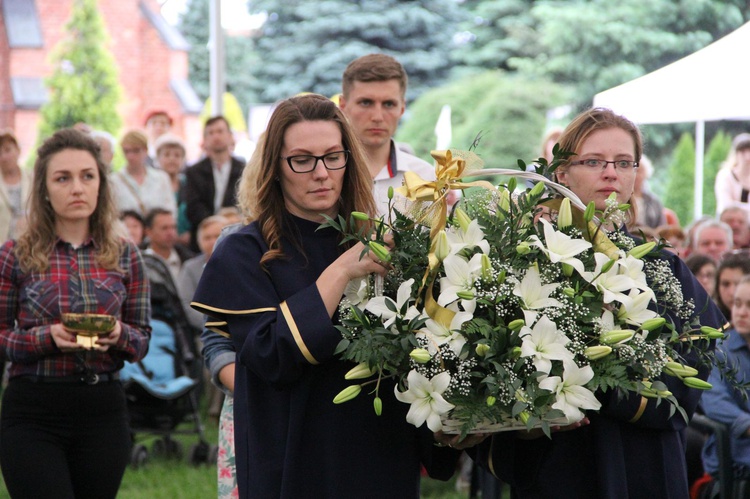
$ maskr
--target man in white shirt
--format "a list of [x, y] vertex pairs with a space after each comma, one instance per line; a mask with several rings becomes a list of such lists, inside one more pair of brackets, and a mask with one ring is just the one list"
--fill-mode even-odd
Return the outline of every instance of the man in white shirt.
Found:
[[433, 166], [419, 158], [400, 150], [392, 139], [398, 126], [399, 121], [405, 110], [405, 97], [408, 79], [403, 66], [393, 57], [383, 54], [370, 54], [354, 60], [347, 67], [343, 75], [342, 90], [339, 105], [350, 122], [363, 145], [368, 158], [369, 169], [374, 181], [373, 192], [378, 212], [382, 214], [387, 211], [388, 202], [387, 193], [390, 186], [396, 188], [402, 185], [404, 171], [413, 171], [426, 179], [435, 179], [435, 171]]

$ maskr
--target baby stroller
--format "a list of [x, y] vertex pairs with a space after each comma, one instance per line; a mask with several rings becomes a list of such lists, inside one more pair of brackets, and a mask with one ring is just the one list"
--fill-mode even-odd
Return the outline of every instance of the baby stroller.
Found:
[[[167, 323], [154, 319], [151, 322], [152, 333], [148, 355], [138, 363], [126, 363], [121, 372], [121, 377], [127, 400], [131, 429], [133, 433], [134, 443], [131, 455], [131, 465], [138, 467], [144, 465], [149, 456], [147, 447], [142, 443], [137, 443], [136, 436], [140, 433], [158, 436], [151, 448], [153, 454], [169, 457], [182, 458], [183, 449], [180, 441], [173, 439], [174, 434], [197, 434], [199, 440], [189, 448], [188, 460], [191, 464], [216, 463], [217, 446], [208, 444], [200, 417], [196, 389], [200, 380], [189, 377], [175, 347], [175, 339], [173, 330]], [[194, 428], [180, 429], [176, 427], [190, 418]]]
[[[188, 459], [193, 464], [216, 462], [217, 447], [207, 444], [199, 411], [199, 399], [202, 386], [202, 366], [195, 342], [195, 332], [191, 328], [172, 277], [164, 261], [159, 256], [144, 253], [143, 257], [151, 289], [151, 316], [152, 334], [148, 355], [139, 364], [127, 364], [122, 373], [134, 437], [139, 432], [161, 436], [153, 444], [152, 450], [153, 454], [171, 457], [181, 457], [183, 453], [180, 442], [171, 438], [175, 434], [196, 433], [199, 437], [199, 442], [190, 448]], [[132, 448], [131, 465], [140, 466], [149, 458], [146, 445], [136, 443]], [[176, 430], [177, 426], [189, 415], [195, 425], [195, 430]]]

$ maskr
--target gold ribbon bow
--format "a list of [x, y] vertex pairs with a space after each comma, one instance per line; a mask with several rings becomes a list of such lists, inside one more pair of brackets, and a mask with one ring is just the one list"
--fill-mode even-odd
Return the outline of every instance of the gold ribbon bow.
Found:
[[430, 238], [429, 267], [425, 271], [419, 293], [426, 287], [425, 309], [430, 317], [447, 329], [456, 313], [439, 305], [433, 297], [432, 290], [437, 273], [439, 261], [435, 254], [435, 242], [438, 235], [447, 225], [448, 193], [452, 190], [461, 190], [473, 187], [482, 187], [495, 191], [495, 186], [486, 181], [460, 182], [461, 178], [481, 169], [483, 162], [473, 153], [468, 151], [448, 150], [440, 151], [431, 151], [431, 155], [435, 160], [436, 179], [431, 181], [424, 180], [416, 173], [410, 171], [404, 172], [404, 185], [395, 191], [413, 202], [432, 202], [431, 206], [421, 212], [416, 221], [430, 226]]

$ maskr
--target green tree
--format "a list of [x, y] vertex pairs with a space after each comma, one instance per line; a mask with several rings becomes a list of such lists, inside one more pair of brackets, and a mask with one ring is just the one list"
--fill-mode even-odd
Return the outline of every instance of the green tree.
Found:
[[436, 140], [434, 128], [443, 104], [452, 105], [452, 148], [468, 149], [479, 133], [482, 137], [476, 151], [484, 160], [487, 168], [516, 168], [518, 158], [529, 162], [539, 157], [540, 142], [546, 125], [545, 113], [548, 109], [565, 101], [566, 91], [560, 86], [541, 80], [531, 80], [497, 70], [469, 76], [425, 93], [408, 107], [408, 119], [399, 129], [396, 139], [409, 143], [420, 156], [429, 160], [429, 151], [435, 147]]
[[553, 0], [546, 2], [535, 2], [531, 10], [536, 28], [537, 54], [509, 59], [509, 66], [531, 74], [543, 75], [557, 82], [574, 85], [578, 90], [579, 102], [589, 102], [594, 94], [659, 68], [697, 50], [742, 25], [750, 14], [734, 4], [715, 0], [689, 0], [678, 2], [667, 0], [624, 0], [617, 2], [606, 0], [593, 0], [584, 2], [565, 0]]
[[684, 133], [674, 149], [673, 158], [668, 168], [668, 182], [665, 196], [663, 200], [665, 207], [672, 209], [677, 215], [682, 225], [686, 225], [693, 220], [693, 214], [694, 200], [692, 195], [694, 191], [695, 143], [692, 134]]
[[[189, 71], [188, 78], [200, 98], [205, 101], [210, 95], [210, 60], [208, 48], [208, 43], [210, 35], [209, 16], [210, 0], [188, 0], [186, 7], [179, 20], [178, 27], [191, 46], [189, 57]], [[225, 48], [225, 68], [232, 68], [224, 73], [226, 90], [234, 95], [240, 103], [241, 108], [246, 110], [250, 104], [256, 101], [257, 95], [253, 88], [256, 83], [254, 75], [254, 71], [259, 64], [252, 50], [252, 41], [249, 37], [235, 36], [229, 36], [224, 38]]]
[[263, 63], [254, 68], [257, 83], [256, 90], [264, 102], [272, 102], [306, 90], [331, 96], [341, 91], [341, 76], [347, 64], [357, 57], [375, 52], [386, 53], [395, 57], [404, 65], [409, 77], [408, 99], [418, 96], [428, 88], [439, 84], [447, 78], [451, 64], [452, 38], [462, 14], [455, 0], [362, 0], [355, 2], [339, 0], [256, 0], [251, 3], [253, 12], [266, 12], [268, 17], [261, 34], [256, 40], [255, 50]]
[[704, 160], [703, 213], [712, 214], [716, 212], [716, 199], [714, 192], [715, 178], [722, 164], [725, 160], [731, 148], [732, 136], [720, 130], [711, 141], [706, 151]]
[[121, 125], [121, 120], [117, 111], [117, 107], [121, 94], [114, 59], [107, 48], [108, 38], [97, 4], [97, 0], [74, 0], [71, 18], [65, 26], [66, 35], [53, 51], [51, 57], [54, 68], [53, 74], [46, 79], [50, 100], [41, 107], [40, 140], [44, 139], [60, 128], [68, 127], [80, 122], [84, 122], [97, 129], [102, 129], [116, 135]]

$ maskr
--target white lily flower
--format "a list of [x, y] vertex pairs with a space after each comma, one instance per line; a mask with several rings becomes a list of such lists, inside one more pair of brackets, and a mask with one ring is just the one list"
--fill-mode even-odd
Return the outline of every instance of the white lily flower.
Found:
[[572, 360], [573, 354], [564, 347], [570, 341], [565, 335], [558, 331], [556, 325], [546, 316], [542, 316], [537, 322], [532, 329], [526, 325], [521, 328], [520, 335], [522, 340], [521, 351], [521, 357], [533, 357], [533, 362], [536, 369], [542, 372], [549, 373], [552, 367], [551, 360]]
[[650, 288], [646, 280], [646, 275], [644, 271], [644, 261], [631, 255], [626, 255], [619, 260], [620, 266], [620, 273], [626, 275], [632, 279], [634, 287], [646, 291], [650, 289]]
[[411, 289], [414, 282], [413, 278], [402, 283], [397, 292], [397, 298], [395, 302], [390, 298], [385, 296], [373, 297], [367, 304], [365, 309], [381, 319], [385, 328], [389, 328], [400, 314], [388, 308], [387, 303], [391, 303], [397, 311], [400, 311], [405, 304], [411, 299]]
[[654, 294], [651, 290], [639, 292], [637, 289], [632, 289], [628, 296], [622, 296], [622, 304], [618, 311], [617, 316], [618, 319], [632, 325], [639, 326], [649, 319], [658, 317], [658, 314], [654, 311], [647, 308], [654, 298]]
[[454, 226], [445, 231], [450, 245], [450, 254], [455, 254], [466, 248], [471, 248], [478, 246], [483, 253], [489, 254], [489, 243], [484, 237], [484, 233], [477, 220], [472, 220], [466, 229]]
[[585, 279], [593, 284], [597, 289], [603, 293], [603, 299], [604, 303], [610, 303], [616, 300], [622, 302], [621, 298], [625, 296], [625, 292], [631, 290], [635, 285], [635, 281], [628, 275], [621, 274], [621, 265], [619, 260], [615, 261], [607, 271], [602, 273], [602, 268], [612, 261], [606, 254], [596, 252], [594, 256], [596, 262], [596, 266], [594, 272], [585, 272], [582, 274]]
[[442, 395], [449, 386], [451, 379], [449, 372], [441, 372], [429, 380], [415, 370], [411, 370], [407, 376], [408, 390], [401, 393], [396, 386], [394, 390], [396, 398], [400, 401], [411, 405], [406, 417], [407, 421], [419, 428], [426, 420], [428, 428], [435, 433], [442, 429], [441, 415], [445, 414], [455, 407], [444, 399]]
[[528, 268], [523, 279], [514, 286], [513, 294], [521, 298], [525, 319], [527, 324], [533, 324], [536, 319], [537, 314], [536, 310], [542, 309], [546, 307], [559, 307], [563, 305], [557, 300], [548, 296], [559, 286], [559, 283], [542, 285], [541, 279], [538, 268], [535, 265]]
[[593, 369], [589, 366], [579, 367], [572, 361], [566, 361], [562, 378], [558, 376], [548, 377], [540, 381], [539, 386], [555, 394], [556, 399], [551, 408], [561, 410], [565, 415], [569, 423], [577, 422], [583, 418], [584, 414], [581, 409], [599, 410], [602, 404], [597, 400], [593, 392], [583, 386], [590, 381], [594, 375]]
[[[482, 254], [478, 253], [473, 256], [468, 262], [460, 256], [454, 254], [449, 256], [444, 260], [443, 264], [446, 276], [440, 279], [440, 284], [441, 292], [437, 300], [439, 305], [445, 306], [459, 299], [458, 293], [461, 292], [475, 294], [474, 283], [481, 276], [482, 270], [481, 258]], [[468, 299], [462, 299], [465, 301], [473, 301]]]
[[468, 312], [457, 312], [452, 319], [450, 324], [447, 328], [431, 318], [426, 320], [424, 328], [417, 332], [417, 337], [424, 337], [428, 339], [428, 350], [433, 356], [437, 351], [437, 347], [447, 343], [453, 352], [458, 356], [467, 340], [460, 332], [463, 323], [473, 319], [473, 314]]
[[364, 308], [368, 302], [368, 292], [367, 277], [360, 277], [350, 280], [347, 284], [344, 291], [344, 296], [352, 305]]
[[555, 230], [554, 226], [550, 222], [543, 218], [539, 219], [543, 225], [546, 245], [536, 236], [531, 236], [529, 243], [538, 247], [546, 254], [552, 263], [562, 263], [569, 264], [581, 274], [584, 274], [584, 265], [580, 260], [574, 257], [592, 247], [591, 243], [582, 239], [575, 239], [561, 232]]

